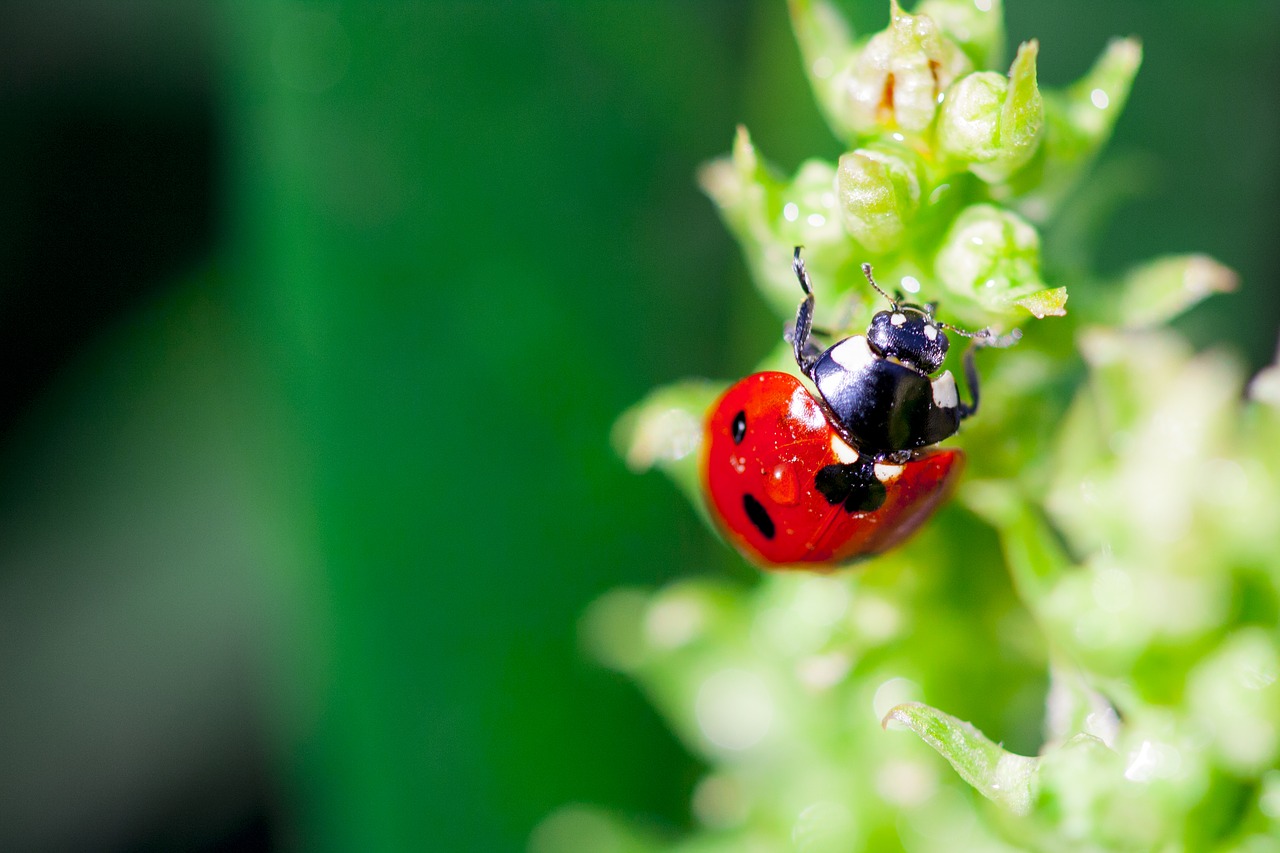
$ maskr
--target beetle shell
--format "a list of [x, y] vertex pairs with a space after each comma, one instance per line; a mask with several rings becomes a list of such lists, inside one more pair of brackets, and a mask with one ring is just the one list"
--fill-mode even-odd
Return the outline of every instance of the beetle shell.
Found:
[[830, 568], [888, 550], [914, 533], [948, 497], [963, 466], [963, 453], [953, 448], [916, 450], [902, 465], [880, 460], [873, 468], [882, 499], [873, 510], [848, 509], [828, 483], [821, 489], [818, 484], [819, 473], [844, 470], [859, 460], [859, 453], [835, 431], [824, 408], [795, 376], [777, 371], [751, 375], [730, 387], [709, 412], [702, 458], [702, 477], [709, 510], [724, 535], [751, 561], [763, 567]]

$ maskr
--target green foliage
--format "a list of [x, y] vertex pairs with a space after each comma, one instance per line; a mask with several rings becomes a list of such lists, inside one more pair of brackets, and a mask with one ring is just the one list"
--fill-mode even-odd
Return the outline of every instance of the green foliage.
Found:
[[[1041, 227], [1052, 228], [1115, 123], [1141, 59], [1136, 41], [1114, 41], [1083, 79], [1059, 92], [1040, 88], [1035, 41], [1020, 46], [1007, 75], [997, 70], [1004, 34], [999, 2], [927, 0], [913, 16], [891, 3], [888, 28], [857, 40], [827, 3], [791, 0], [792, 22], [819, 105], [848, 150], [836, 163], [809, 160], [790, 178], [767, 164], [742, 128], [730, 156], [706, 166], [700, 179], [742, 247], [761, 292], [782, 321], [793, 315], [799, 294], [788, 263], [793, 246], [802, 244], [818, 293], [818, 325], [861, 324], [875, 303], [856, 270], [871, 261], [882, 284], [941, 304], [944, 316], [975, 325], [1025, 329], [1017, 348], [984, 356], [984, 411], [956, 438], [971, 460], [959, 497], [908, 545], [855, 571], [828, 576], [771, 574], [751, 589], [693, 579], [656, 593], [620, 590], [595, 603], [584, 620], [584, 636], [599, 659], [634, 679], [708, 769], [692, 800], [696, 830], [676, 840], [595, 810], [572, 807], [547, 820], [534, 838], [534, 850], [822, 851], [881, 850], [1280, 850], [1280, 366], [1248, 384], [1232, 357], [1194, 352], [1164, 325], [1208, 295], [1234, 287], [1232, 271], [1201, 255], [1158, 258], [1112, 282], [1057, 272], [1041, 254]], [[633, 468], [662, 468], [698, 506], [697, 461], [701, 418], [720, 385], [701, 381], [657, 391], [622, 418], [614, 438]], [[788, 370], [781, 346], [764, 365]]]

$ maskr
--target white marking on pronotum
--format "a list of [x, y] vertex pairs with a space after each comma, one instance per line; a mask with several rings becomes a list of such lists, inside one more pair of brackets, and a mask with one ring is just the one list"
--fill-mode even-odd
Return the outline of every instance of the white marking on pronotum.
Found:
[[955, 381], [950, 371], [945, 371], [942, 375], [931, 381], [932, 393], [934, 404], [941, 408], [956, 408], [958, 404], [958, 394]]
[[936, 340], [938, 333], [938, 331], [936, 327], [930, 325], [926, 325], [923, 330], [926, 337], [931, 341]]
[[841, 464], [852, 464], [857, 462], [859, 458], [858, 451], [853, 448], [837, 435], [832, 435], [830, 442], [831, 449]]
[[832, 348], [830, 355], [836, 363], [848, 370], [855, 371], [875, 359], [865, 336], [858, 335], [849, 338]]
[[895, 326], [901, 326], [906, 322], [906, 318], [904, 314], [900, 313], [895, 313], [891, 315], [890, 320], [891, 324]]

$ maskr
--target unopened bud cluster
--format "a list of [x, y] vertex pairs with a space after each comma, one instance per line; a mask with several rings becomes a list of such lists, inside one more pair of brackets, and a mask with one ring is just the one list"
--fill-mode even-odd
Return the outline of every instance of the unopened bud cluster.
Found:
[[1040, 279], [1039, 240], [1033, 223], [1045, 219], [1109, 135], [1138, 66], [1141, 51], [1133, 40], [1114, 43], [1082, 82], [1059, 92], [1042, 92], [1037, 77], [1038, 42], [1022, 43], [1008, 69], [984, 67], [999, 60], [1004, 38], [1000, 0], [929, 0], [912, 15], [892, 1], [886, 29], [855, 41], [832, 7], [821, 0], [791, 0], [790, 9], [807, 71], [825, 116], [849, 147], [834, 166], [810, 161], [790, 180], [765, 164], [743, 128], [731, 156], [707, 166], [701, 180], [742, 244], [761, 289], [784, 316], [792, 308], [796, 291], [782, 260], [793, 245], [804, 244], [815, 279], [843, 291], [857, 286], [856, 269], [872, 262], [881, 281], [894, 288], [905, 277], [927, 284], [923, 298], [944, 300], [946, 312], [978, 325], [1016, 325], [1029, 313], [1039, 317], [1065, 313], [1066, 291]]

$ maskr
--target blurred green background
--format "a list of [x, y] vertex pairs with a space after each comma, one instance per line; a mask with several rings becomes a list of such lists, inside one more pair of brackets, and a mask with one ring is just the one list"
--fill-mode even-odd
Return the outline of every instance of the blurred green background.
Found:
[[[585, 661], [576, 645], [577, 618], [594, 596], [621, 584], [656, 585], [691, 573], [751, 580], [661, 478], [630, 476], [607, 444], [613, 418], [652, 386], [688, 375], [730, 377], [745, 372], [780, 333], [753, 296], [734, 245], [692, 179], [698, 164], [725, 151], [739, 121], [782, 168], [839, 152], [809, 97], [781, 2], [627, 3], [230, 3], [9, 0], [0, 10], [0, 342], [6, 392], [0, 412], [0, 850], [520, 850], [535, 823], [565, 801], [596, 802], [679, 829], [698, 769], [628, 682]], [[1112, 35], [1141, 35], [1147, 60], [1093, 186], [1115, 215], [1099, 222], [1097, 270], [1104, 275], [1161, 252], [1204, 250], [1241, 272], [1240, 292], [1214, 300], [1181, 323], [1197, 345], [1230, 344], [1255, 368], [1271, 360], [1280, 313], [1277, 235], [1280, 7], [1269, 0], [1139, 2], [1008, 0], [1009, 39], [1041, 38], [1040, 81], [1053, 87], [1077, 78]], [[884, 26], [885, 3], [845, 4], [860, 32]]]

